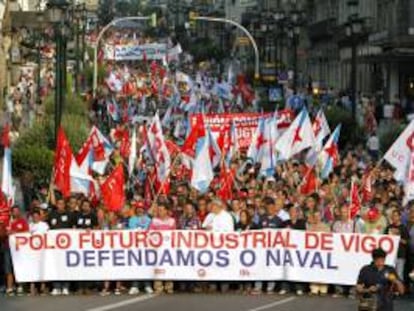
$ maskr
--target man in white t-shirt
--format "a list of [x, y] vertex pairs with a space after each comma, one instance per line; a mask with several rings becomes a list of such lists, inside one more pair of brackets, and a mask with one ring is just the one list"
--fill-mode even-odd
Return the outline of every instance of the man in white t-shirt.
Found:
[[[215, 199], [210, 204], [210, 213], [206, 217], [202, 225], [202, 228], [208, 231], [219, 232], [230, 232], [234, 231], [235, 226], [233, 217], [226, 209], [225, 204], [221, 200]], [[225, 282], [220, 282], [220, 288], [222, 293], [227, 292], [229, 287], [229, 283]], [[217, 289], [217, 283], [209, 283], [209, 291], [214, 293]]]
[[49, 226], [47, 223], [47, 222], [42, 221], [40, 213], [38, 210], [36, 210], [32, 212], [32, 220], [29, 225], [29, 230], [31, 234], [35, 233], [39, 234], [45, 233], [49, 230]]
[[[32, 234], [41, 234], [45, 233], [49, 230], [49, 226], [46, 222], [42, 221], [41, 213], [37, 210], [36, 210], [32, 212], [32, 219], [30, 223], [29, 224], [29, 232]], [[36, 294], [36, 284], [31, 282], [30, 287], [30, 293], [32, 296]], [[40, 290], [41, 294], [46, 294], [46, 284], [44, 283], [40, 283]]]
[[221, 232], [229, 232], [234, 231], [234, 222], [233, 218], [230, 213], [226, 211], [226, 208], [223, 202], [219, 200], [213, 200], [210, 204], [210, 212], [207, 216], [202, 225], [202, 229], [203, 228], [208, 231]]

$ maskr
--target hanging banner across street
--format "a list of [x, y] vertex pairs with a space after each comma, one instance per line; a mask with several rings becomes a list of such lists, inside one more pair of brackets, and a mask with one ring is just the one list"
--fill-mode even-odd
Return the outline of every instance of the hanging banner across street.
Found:
[[142, 60], [145, 58], [148, 60], [160, 60], [166, 57], [170, 60], [176, 59], [182, 51], [180, 46], [178, 45], [170, 49], [167, 49], [167, 44], [154, 43], [153, 44], [131, 45], [112, 45], [106, 44], [104, 47], [104, 58], [107, 60], [123, 61], [136, 60]]

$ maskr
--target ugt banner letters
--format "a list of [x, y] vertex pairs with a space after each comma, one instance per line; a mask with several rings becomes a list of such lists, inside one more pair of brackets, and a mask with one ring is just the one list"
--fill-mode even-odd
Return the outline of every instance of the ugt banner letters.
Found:
[[131, 230], [113, 231], [89, 231], [57, 230], [42, 234], [25, 233], [12, 235], [9, 239], [17, 282], [103, 280], [242, 280], [282, 280], [350, 285], [355, 284], [360, 267], [371, 262], [371, 253], [374, 248], [381, 247], [388, 253], [387, 264], [393, 264], [396, 258], [399, 238], [395, 236], [379, 235], [319, 233], [289, 230], [262, 230], [237, 233], [218, 233], [202, 231], [135, 231]]
[[[233, 121], [235, 125], [239, 148], [247, 149], [250, 145], [258, 124], [260, 118], [267, 118], [273, 116], [269, 113], [264, 114], [258, 113], [225, 113], [221, 114], [207, 114], [203, 115], [203, 120], [210, 128], [214, 136], [218, 136], [221, 131], [228, 131]], [[289, 127], [294, 117], [294, 113], [290, 110], [287, 109], [278, 111], [277, 123], [279, 130], [284, 130]], [[193, 127], [200, 119], [198, 114], [192, 114], [190, 117], [190, 122]]]

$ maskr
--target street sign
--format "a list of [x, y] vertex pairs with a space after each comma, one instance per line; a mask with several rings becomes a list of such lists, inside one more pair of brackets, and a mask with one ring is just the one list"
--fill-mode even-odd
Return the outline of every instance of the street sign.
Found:
[[282, 101], [283, 97], [283, 92], [281, 87], [270, 87], [269, 90], [269, 95], [268, 93], [269, 101], [271, 102], [275, 102]]
[[246, 37], [238, 37], [237, 42], [238, 45], [241, 46], [246, 46], [250, 44], [250, 42], [248, 38]]

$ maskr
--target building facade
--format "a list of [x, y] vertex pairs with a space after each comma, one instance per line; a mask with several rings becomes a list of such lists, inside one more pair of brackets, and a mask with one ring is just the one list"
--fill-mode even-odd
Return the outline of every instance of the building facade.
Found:
[[[391, 101], [397, 98], [414, 97], [414, 66], [414, 0], [359, 0], [357, 10], [358, 16], [362, 21], [362, 28], [357, 43], [357, 90], [363, 94], [374, 95], [379, 95], [386, 101]], [[351, 45], [350, 38], [346, 36], [345, 30], [351, 14], [349, 0], [310, 0], [306, 2], [309, 15], [307, 31], [310, 44], [308, 53], [307, 64], [308, 73], [314, 83], [323, 88], [333, 88], [337, 90], [346, 90], [350, 88], [351, 56]]]

